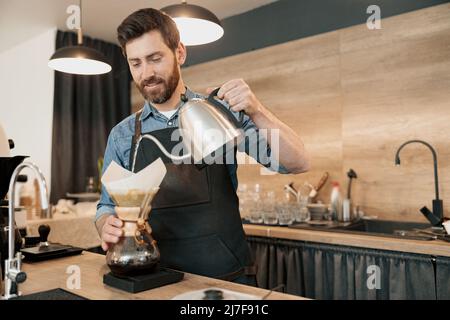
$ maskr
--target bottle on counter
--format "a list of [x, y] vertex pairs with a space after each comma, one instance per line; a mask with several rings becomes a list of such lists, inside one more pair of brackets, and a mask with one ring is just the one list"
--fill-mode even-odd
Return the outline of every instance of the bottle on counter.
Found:
[[338, 182], [334, 181], [333, 183], [332, 181], [332, 189], [330, 203], [330, 208], [331, 212], [332, 220], [337, 221], [343, 221], [343, 203], [340, 191], [340, 186]]
[[347, 198], [346, 197], [343, 201], [342, 216], [342, 221], [344, 222], [348, 222], [352, 220], [351, 213], [351, 200]]

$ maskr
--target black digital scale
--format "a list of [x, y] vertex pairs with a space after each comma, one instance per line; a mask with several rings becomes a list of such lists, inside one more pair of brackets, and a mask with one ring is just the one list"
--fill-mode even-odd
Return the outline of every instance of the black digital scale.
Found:
[[175, 270], [159, 267], [157, 267], [153, 272], [146, 274], [137, 275], [131, 276], [117, 276], [109, 272], [103, 276], [103, 283], [111, 287], [132, 293], [136, 293], [160, 287], [181, 281], [184, 277], [184, 273]]

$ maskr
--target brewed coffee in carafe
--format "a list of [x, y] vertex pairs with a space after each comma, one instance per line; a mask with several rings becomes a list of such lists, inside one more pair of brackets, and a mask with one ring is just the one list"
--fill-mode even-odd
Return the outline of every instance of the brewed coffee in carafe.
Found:
[[117, 244], [111, 245], [106, 255], [107, 264], [115, 276], [129, 276], [150, 273], [157, 269], [160, 258], [159, 250], [151, 234], [152, 230], [147, 221], [151, 208], [151, 202], [160, 188], [154, 188], [147, 192], [138, 190], [128, 190], [125, 192], [111, 192], [110, 194], [116, 205], [116, 214], [123, 222], [122, 228], [123, 232], [122, 236]]

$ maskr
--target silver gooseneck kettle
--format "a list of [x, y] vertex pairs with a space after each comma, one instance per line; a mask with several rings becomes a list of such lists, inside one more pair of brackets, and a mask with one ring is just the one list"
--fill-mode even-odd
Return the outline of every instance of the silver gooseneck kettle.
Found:
[[183, 145], [188, 152], [181, 156], [177, 156], [169, 153], [159, 141], [153, 136], [149, 134], [143, 135], [138, 139], [135, 150], [132, 166], [132, 170], [134, 173], [135, 162], [139, 145], [142, 139], [150, 139], [157, 145], [166, 156], [174, 161], [182, 161], [193, 157], [194, 163], [198, 163], [223, 147], [227, 145], [227, 151], [232, 150], [234, 146], [240, 143], [244, 137], [244, 133], [242, 128], [244, 115], [243, 111], [239, 111], [239, 120], [236, 119], [229, 109], [215, 99], [220, 88], [217, 88], [209, 95], [207, 99], [195, 98], [188, 100], [184, 105], [180, 107], [179, 116], [179, 132], [183, 140]]

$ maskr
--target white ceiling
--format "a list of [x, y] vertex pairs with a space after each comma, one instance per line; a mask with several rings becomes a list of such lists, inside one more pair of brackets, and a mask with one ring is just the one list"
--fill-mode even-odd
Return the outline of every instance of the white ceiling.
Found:
[[[0, 53], [52, 27], [56, 27], [62, 30], [67, 30], [66, 23], [67, 16], [66, 9], [70, 4], [78, 4], [80, 0], [0, 0]], [[111, 42], [116, 42], [116, 28], [126, 16], [138, 9], [148, 7], [161, 8], [170, 4], [182, 3], [178, 0], [82, 0], [82, 16], [84, 33], [89, 36]], [[278, 0], [191, 0], [187, 3], [199, 5], [211, 10], [221, 19], [245, 12]]]

